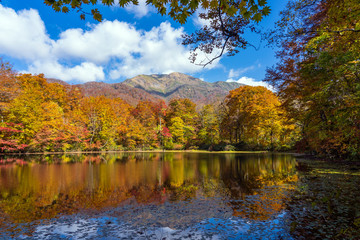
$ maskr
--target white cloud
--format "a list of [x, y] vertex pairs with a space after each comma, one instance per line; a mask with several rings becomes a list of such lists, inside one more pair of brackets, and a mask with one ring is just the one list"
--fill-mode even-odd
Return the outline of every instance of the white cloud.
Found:
[[184, 33], [182, 28], [176, 29], [171, 27], [170, 23], [166, 22], [157, 27], [153, 27], [150, 31], [142, 33], [138, 48], [140, 50], [136, 52], [139, 57], [131, 56], [124, 59], [124, 61], [118, 64], [117, 68], [110, 72], [110, 78], [115, 79], [123, 76], [130, 77], [139, 74], [164, 73], [179, 72], [194, 72], [199, 71], [203, 68], [190, 63], [188, 58], [189, 54], [189, 50], [181, 45], [180, 39], [182, 34]]
[[230, 69], [228, 76], [229, 79], [236, 78], [237, 78], [241, 75], [251, 70], [255, 69], [255, 68], [254, 64], [253, 66], [245, 67], [247, 68], [242, 68], [234, 70], [235, 69]]
[[199, 17], [199, 14], [207, 12], [206, 11], [206, 10], [202, 8], [201, 8], [197, 10], [194, 14], [192, 18], [193, 23], [195, 26], [196, 27], [200, 28], [206, 25], [210, 25], [210, 20], [203, 19]]
[[146, 0], [139, 0], [139, 4], [138, 5], [134, 5], [132, 4], [128, 6], [125, 7], [125, 10], [129, 12], [134, 14], [136, 18], [141, 18], [147, 15], [152, 12], [156, 12], [155, 8], [153, 6], [149, 5], [146, 4]]
[[15, 58], [29, 60], [33, 60], [48, 57], [50, 50], [50, 45], [52, 42], [46, 33], [44, 24], [36, 10], [25, 10], [16, 12], [12, 9], [4, 7], [0, 4], [0, 53], [15, 57]]
[[30, 66], [28, 72], [33, 73], [44, 73], [45, 71], [47, 77], [51, 77], [60, 79], [64, 81], [79, 80], [77, 81], [84, 82], [102, 80], [106, 78], [102, 67], [89, 62], [84, 62], [79, 65], [72, 67], [67, 67], [62, 65], [57, 62], [41, 62], [37, 61], [32, 65]]
[[239, 71], [233, 70], [235, 69], [230, 69], [228, 76], [228, 78], [234, 78], [239, 77], [240, 74]]
[[273, 88], [268, 84], [262, 81], [257, 81], [253, 78], [248, 77], [244, 76], [237, 80], [231, 79], [231, 78], [225, 81], [228, 82], [235, 82], [251, 86], [262, 86], [267, 88], [272, 91], [273, 91]]
[[[0, 24], [0, 53], [15, 58], [25, 60], [29, 63], [28, 69], [23, 72], [38, 73], [44, 73], [46, 77], [58, 78], [67, 81], [89, 81], [104, 80], [108, 77], [115, 79], [134, 76], [140, 74], [166, 73], [175, 72], [194, 73], [204, 69], [189, 62], [189, 48], [181, 45], [181, 35], [185, 33], [183, 28], [174, 29], [169, 22], [165, 22], [149, 31], [143, 31], [128, 23], [116, 21], [104, 21], [98, 24], [89, 25], [87, 29], [68, 29], [60, 34], [57, 40], [51, 39], [46, 31], [45, 25], [36, 10], [25, 10], [16, 12], [12, 9], [0, 6], [0, 21], [7, 24]], [[208, 69], [219, 66], [219, 58], [212, 64], [207, 66]], [[200, 54], [199, 59], [205, 57]]]
[[68, 29], [60, 34], [60, 39], [53, 44], [53, 54], [60, 58], [71, 59], [77, 58], [83, 60], [91, 61], [97, 63], [107, 63], [112, 57], [123, 58], [128, 57], [133, 52], [138, 50], [138, 44], [141, 39], [140, 34], [132, 25], [114, 20], [116, 21], [104, 21], [96, 25], [90, 25], [90, 30], [86, 31], [79, 29]]

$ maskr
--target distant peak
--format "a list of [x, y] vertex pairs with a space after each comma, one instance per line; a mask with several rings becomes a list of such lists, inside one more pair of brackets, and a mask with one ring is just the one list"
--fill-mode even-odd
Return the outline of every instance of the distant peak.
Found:
[[159, 78], [167, 78], [165, 77], [180, 78], [178, 77], [182, 78], [186, 77], [187, 78], [195, 78], [191, 76], [183, 73], [177, 72], [171, 72], [173, 73], [165, 74], [151, 74], [149, 75], [145, 74], [141, 74], [137, 76], [133, 77], [134, 78], [140, 78], [138, 77], [142, 78], [146, 77]]
[[186, 75], [186, 74], [178, 72], [173, 72], [167, 75], [176, 76], [182, 76]]

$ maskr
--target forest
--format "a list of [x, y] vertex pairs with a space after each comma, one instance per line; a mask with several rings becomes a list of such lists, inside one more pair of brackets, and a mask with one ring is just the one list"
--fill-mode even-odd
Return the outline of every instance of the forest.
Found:
[[268, 69], [265, 80], [275, 87], [278, 96], [281, 100], [282, 105], [295, 120], [300, 128], [301, 139], [298, 145], [304, 151], [339, 157], [359, 158], [360, 152], [360, 36], [360, 5], [358, 0], [341, 1], [337, 0], [329, 1], [290, 1], [285, 10], [281, 14], [281, 19], [271, 33], [266, 36], [270, 43], [278, 45], [281, 49], [277, 52], [278, 64]]
[[205, 105], [198, 111], [195, 103], [188, 99], [173, 99], [167, 104], [163, 101], [154, 102], [146, 101], [141, 101], [134, 107], [119, 98], [95, 97], [87, 97], [77, 88], [71, 85], [61, 85], [57, 83], [49, 83], [43, 75], [15, 74], [9, 65], [3, 61], [1, 71], [1, 109], [0, 148], [2, 153], [15, 152], [91, 151], [108, 150], [133, 150], [174, 149], [178, 150], [189, 149], [222, 150], [248, 149], [255, 150], [289, 150], [297, 140], [295, 124], [287, 116], [280, 106], [280, 102], [274, 93], [264, 87], [243, 86], [231, 91], [222, 103], [215, 105]]
[[[360, 24], [359, 20], [360, 6], [356, 0], [307, 1], [290, 1], [281, 14], [281, 18], [272, 30], [264, 34], [269, 44], [278, 47], [277, 57], [279, 63], [267, 69], [265, 80], [274, 88], [274, 92], [262, 87], [243, 86], [229, 92], [223, 102], [215, 105], [207, 105], [198, 110], [197, 106], [188, 99], [172, 99], [169, 103], [161, 102], [140, 101], [135, 108], [119, 98], [87, 97], [78, 89], [72, 86], [63, 86], [56, 83], [48, 83], [43, 75], [16, 74], [8, 63], [1, 61], [0, 86], [0, 111], [1, 117], [0, 140], [0, 152], [19, 152], [120, 150], [187, 149], [224, 150], [270, 150], [285, 151], [290, 150], [343, 158], [359, 158], [360, 154]], [[198, 43], [195, 35], [187, 37], [188, 44]], [[237, 46], [231, 39], [235, 33], [227, 38], [226, 44]], [[230, 55], [238, 52], [237, 48], [229, 48]], [[230, 15], [227, 20], [232, 23], [231, 18], [239, 15]]]

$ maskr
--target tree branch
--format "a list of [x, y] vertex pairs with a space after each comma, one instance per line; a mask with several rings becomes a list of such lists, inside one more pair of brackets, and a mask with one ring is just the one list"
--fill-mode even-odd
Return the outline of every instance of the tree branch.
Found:
[[195, 65], [203, 66], [204, 69], [207, 65], [212, 64], [213, 61], [221, 57], [223, 54], [225, 50], [226, 45], [230, 38], [230, 36], [228, 36], [225, 41], [222, 47], [222, 49], [220, 53], [220, 54], [213, 58], [211, 60], [204, 64], [200, 63]]

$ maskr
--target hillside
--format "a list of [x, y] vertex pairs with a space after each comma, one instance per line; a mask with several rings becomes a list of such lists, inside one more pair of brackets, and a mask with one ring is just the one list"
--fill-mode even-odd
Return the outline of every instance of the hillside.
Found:
[[[131, 87], [121, 83], [110, 84], [102, 82], [86, 82], [88, 83], [72, 85], [75, 87], [79, 88], [85, 96], [89, 97], [90, 96], [104, 96], [110, 98], [120, 98], [124, 100], [131, 105], [135, 106], [139, 101], [145, 101], [145, 100], [154, 102], [163, 99], [152, 95], [141, 89]], [[61, 84], [67, 86], [70, 84], [58, 79], [49, 78], [48, 82]]]
[[164, 99], [168, 101], [174, 98], [188, 98], [200, 105], [212, 103], [223, 100], [223, 99], [230, 91], [242, 85], [235, 82], [225, 82], [221, 81], [213, 83], [206, 82], [188, 75], [180, 73], [170, 73], [172, 74], [150, 75], [140, 75], [130, 79], [125, 80], [123, 84], [139, 89], [144, 90], [154, 96]]
[[90, 82], [86, 83], [77, 85], [83, 92], [86, 96], [100, 96], [102, 95], [106, 97], [113, 98], [120, 98], [132, 105], [136, 105], [140, 101], [157, 101], [161, 99], [152, 95], [141, 89], [134, 88], [121, 83], [110, 84], [101, 82]]
[[[83, 91], [85, 96], [101, 96], [101, 95], [112, 98], [121, 98], [130, 104], [135, 105], [142, 100], [157, 101], [162, 99], [167, 102], [174, 98], [189, 98], [198, 105], [208, 104], [218, 102], [223, 100], [230, 90], [234, 89], [240, 86], [241, 84], [233, 82], [223, 82], [221, 81], [213, 83], [206, 82], [188, 75], [180, 73], [170, 73], [172, 74], [141, 75], [128, 79], [121, 83], [115, 83], [111, 84], [102, 82], [91, 82], [74, 85]], [[49, 82], [55, 82], [65, 85], [69, 84], [57, 79], [48, 79]]]

